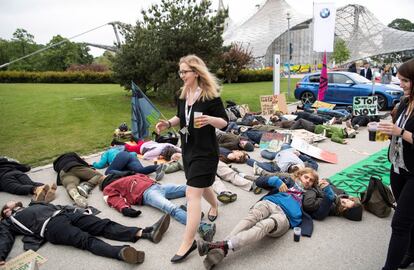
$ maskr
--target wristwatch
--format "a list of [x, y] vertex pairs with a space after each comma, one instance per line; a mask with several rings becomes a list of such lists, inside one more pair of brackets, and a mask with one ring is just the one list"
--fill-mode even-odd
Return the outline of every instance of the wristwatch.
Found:
[[400, 137], [402, 137], [405, 131], [405, 130], [406, 129], [402, 128], [400, 133]]

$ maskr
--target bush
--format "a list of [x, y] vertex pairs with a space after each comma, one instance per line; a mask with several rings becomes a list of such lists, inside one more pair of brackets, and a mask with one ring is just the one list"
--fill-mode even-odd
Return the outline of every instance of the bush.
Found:
[[79, 72], [57, 72], [53, 71], [43, 72], [33, 72], [11, 71], [4, 71], [0, 73], [0, 83], [92, 83], [96, 84], [103, 83], [116, 83], [113, 77], [113, 72], [93, 72], [89, 71]]
[[[271, 81], [273, 80], [273, 71], [270, 69], [265, 69], [255, 70], [245, 69], [240, 71], [237, 82], [239, 83], [250, 82]], [[217, 77], [224, 81], [226, 79], [222, 71], [220, 71], [216, 73]]]

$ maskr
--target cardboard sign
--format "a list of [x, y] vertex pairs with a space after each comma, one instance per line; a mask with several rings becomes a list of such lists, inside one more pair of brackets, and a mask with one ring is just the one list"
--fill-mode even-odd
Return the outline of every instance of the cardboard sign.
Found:
[[312, 105], [313, 108], [323, 108], [332, 109], [337, 105], [329, 103], [321, 101], [315, 101]]
[[296, 137], [295, 136], [292, 140], [291, 146], [301, 152], [305, 154], [320, 160], [326, 161], [327, 162], [336, 164], [338, 162], [337, 155], [334, 153], [329, 152], [309, 144], [304, 140]]
[[353, 98], [353, 115], [355, 116], [364, 115], [369, 116], [378, 114], [378, 97], [376, 96], [357, 96]]
[[[34, 269], [36, 268], [36, 264], [39, 265], [45, 264], [44, 263], [48, 260], [42, 256], [38, 253], [32, 250], [29, 250], [25, 252], [6, 262], [5, 266], [0, 267], [1, 270], [25, 270]], [[35, 261], [36, 263], [33, 262]]]
[[274, 95], [260, 96], [260, 100], [262, 115], [271, 115], [276, 111], [280, 111], [284, 113], [285, 114], [289, 113], [288, 112], [285, 95], [284, 94], [280, 94], [278, 95]]
[[261, 140], [259, 145], [261, 149], [266, 149], [272, 152], [276, 152], [280, 150], [283, 143], [289, 143], [291, 139], [292, 135], [291, 134], [272, 132], [267, 132], [262, 135]]
[[312, 144], [316, 142], [322, 141], [326, 139], [326, 137], [321, 134], [316, 134], [312, 132], [310, 132], [304, 129], [298, 129], [294, 130], [285, 130], [282, 132], [292, 134], [293, 137], [297, 137], [306, 141], [307, 143]]

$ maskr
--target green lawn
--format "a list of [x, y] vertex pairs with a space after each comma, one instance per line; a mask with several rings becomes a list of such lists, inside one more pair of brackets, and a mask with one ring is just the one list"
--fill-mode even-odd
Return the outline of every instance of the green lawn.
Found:
[[[118, 85], [105, 84], [0, 84], [0, 154], [15, 158], [24, 163], [39, 165], [49, 163], [56, 157], [64, 152], [73, 151], [83, 154], [99, 151], [108, 146], [111, 140], [114, 129], [122, 122], [130, 123], [130, 95]], [[268, 95], [272, 93], [272, 82], [260, 82], [258, 83], [230, 84], [224, 85], [222, 96], [223, 100], [232, 100], [239, 104], [247, 103], [252, 111], [260, 111], [258, 95]], [[174, 115], [176, 108], [166, 103], [153, 100], [155, 104], [163, 113], [167, 117]], [[287, 82], [282, 80], [280, 88], [285, 89]], [[292, 92], [296, 81], [292, 78], [291, 85]]]

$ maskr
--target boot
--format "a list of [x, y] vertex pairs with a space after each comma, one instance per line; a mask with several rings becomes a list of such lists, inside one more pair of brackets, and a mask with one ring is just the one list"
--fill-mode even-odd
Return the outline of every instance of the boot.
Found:
[[216, 225], [213, 223], [209, 224], [207, 223], [203, 223], [199, 225], [198, 232], [201, 238], [206, 241], [211, 242], [216, 232]]
[[49, 185], [46, 184], [46, 185], [39, 186], [34, 189], [33, 194], [33, 201], [40, 202], [41, 202], [45, 201], [45, 197], [47, 192], [48, 192], [50, 188]]
[[225, 255], [228, 253], [228, 245], [227, 241], [210, 242], [200, 239], [198, 240], [197, 241], [197, 246], [200, 257], [201, 256], [207, 255], [210, 250], [215, 249], [222, 249]]
[[54, 200], [56, 196], [57, 185], [54, 182], [50, 187], [50, 188], [47, 192], [45, 196], [45, 197], [44, 201], [48, 203]]
[[142, 234], [141, 238], [150, 240], [151, 241], [155, 243], [159, 243], [161, 240], [163, 235], [167, 230], [169, 226], [170, 222], [170, 216], [167, 214], [165, 214], [154, 224], [150, 227], [148, 227], [144, 228]]
[[122, 248], [119, 254], [119, 259], [121, 259], [121, 260], [131, 264], [139, 264], [144, 262], [145, 258], [145, 254], [143, 251], [139, 251], [132, 247], [128, 246], [123, 248]]
[[93, 187], [87, 182], [81, 182], [83, 183], [79, 183], [81, 184], [77, 186], [77, 191], [78, 189], [79, 194], [86, 198], [88, 198], [88, 196], [91, 192], [93, 189]]
[[159, 181], [163, 178], [165, 174], [166, 166], [165, 164], [160, 164], [157, 169], [156, 172], [155, 180], [158, 181]]
[[70, 196], [74, 201], [77, 206], [84, 208], [86, 208], [88, 204], [87, 205], [87, 201], [85, 197], [81, 196], [77, 190], [78, 189], [72, 188], [74, 189], [69, 190], [69, 194]]

